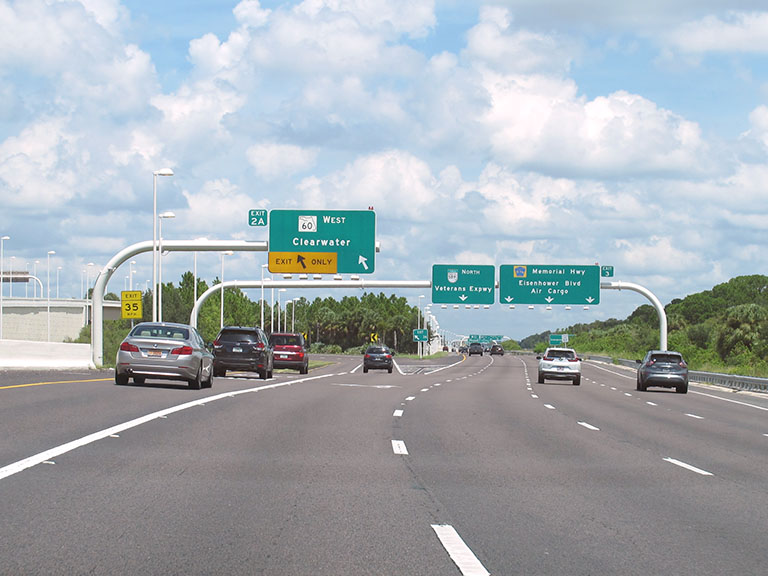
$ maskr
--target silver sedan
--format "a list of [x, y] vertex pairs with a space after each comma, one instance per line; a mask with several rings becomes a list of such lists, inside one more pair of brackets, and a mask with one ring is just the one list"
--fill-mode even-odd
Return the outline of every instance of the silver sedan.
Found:
[[136, 325], [121, 344], [116, 355], [115, 382], [119, 385], [125, 385], [131, 377], [136, 384], [143, 384], [147, 378], [156, 379], [185, 380], [193, 390], [212, 386], [213, 355], [196, 329], [186, 324], [168, 323], [151, 323], [147, 322]]

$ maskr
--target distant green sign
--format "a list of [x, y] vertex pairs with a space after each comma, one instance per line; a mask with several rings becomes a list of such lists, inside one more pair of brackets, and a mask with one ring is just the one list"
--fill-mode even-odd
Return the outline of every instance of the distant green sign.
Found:
[[428, 329], [413, 329], [413, 342], [428, 342]]
[[249, 211], [249, 215], [248, 219], [249, 223], [249, 226], [257, 226], [262, 227], [267, 226], [268, 222], [268, 213], [266, 209], [254, 209]]
[[558, 346], [569, 343], [569, 334], [549, 334], [549, 342], [550, 346]]
[[495, 300], [495, 267], [491, 265], [466, 265], [454, 264], [448, 265], [434, 264], [432, 270], [432, 302], [436, 304], [471, 304], [486, 305], [493, 304]]
[[500, 341], [503, 339], [503, 335], [483, 335], [471, 334], [468, 338], [468, 342], [480, 342], [482, 343], [494, 341]]
[[506, 304], [528, 304], [585, 305], [600, 304], [600, 266], [592, 265], [588, 266], [528, 265], [501, 265], [499, 278], [500, 290], [500, 302]]
[[602, 266], [601, 269], [601, 277], [613, 277], [614, 275], [614, 267], [612, 266]]

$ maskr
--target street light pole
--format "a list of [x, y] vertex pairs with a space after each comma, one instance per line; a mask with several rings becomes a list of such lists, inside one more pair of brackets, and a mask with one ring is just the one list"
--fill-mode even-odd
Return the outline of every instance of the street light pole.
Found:
[[11, 236], [5, 235], [0, 238], [0, 341], [3, 337], [3, 290], [4, 280], [3, 265], [4, 261], [3, 250], [3, 244], [5, 240], [9, 240]]
[[175, 214], [172, 212], [164, 212], [158, 216], [159, 234], [159, 264], [158, 266], [159, 270], [158, 277], [159, 283], [157, 295], [158, 305], [158, 321], [163, 322], [162, 305], [162, 294], [163, 290], [162, 269], [162, 219], [168, 219], [175, 218]]
[[173, 176], [174, 174], [170, 168], [164, 168], [153, 172], [153, 255], [153, 276], [152, 281], [153, 285], [152, 290], [153, 315], [152, 317], [153, 323], [157, 321], [157, 238], [157, 176]]
[[10, 275], [9, 294], [9, 298], [12, 298], [13, 278], [13, 266], [15, 258], [15, 256], [11, 256], [10, 259], [10, 269], [9, 273]]
[[264, 328], [264, 312], [263, 308], [264, 304], [264, 270], [269, 264], [261, 264], [261, 290], [260, 313], [260, 325], [263, 330]]
[[278, 290], [278, 294], [277, 315], [277, 321], [278, 331], [282, 330], [281, 329], [280, 326], [281, 326], [280, 322], [281, 308], [281, 299], [280, 294], [287, 291], [287, 289], [283, 288], [282, 288]]
[[[220, 316], [220, 328], [224, 328], [224, 289], [223, 286], [220, 295], [221, 299]], [[233, 250], [229, 250], [221, 252], [221, 282], [223, 285], [224, 279], [224, 255], [230, 256], [234, 254]]]
[[59, 274], [62, 269], [62, 265], [57, 267], [56, 280], [56, 297], [57, 301], [60, 297], [59, 296]]
[[55, 254], [55, 251], [47, 251], [47, 280], [46, 284], [47, 292], [47, 340], [49, 343], [51, 339], [50, 332], [50, 256]]

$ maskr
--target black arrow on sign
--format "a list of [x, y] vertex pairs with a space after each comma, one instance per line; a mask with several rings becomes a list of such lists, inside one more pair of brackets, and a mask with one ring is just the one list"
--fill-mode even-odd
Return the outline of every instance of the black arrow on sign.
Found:
[[302, 267], [304, 269], [308, 268], [304, 262], [305, 258], [301, 254], [297, 255], [297, 263], [299, 263]]

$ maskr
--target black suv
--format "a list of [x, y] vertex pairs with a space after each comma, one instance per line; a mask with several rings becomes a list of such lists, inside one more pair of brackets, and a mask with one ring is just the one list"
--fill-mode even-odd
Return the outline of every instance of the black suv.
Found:
[[478, 342], [472, 342], [469, 346], [468, 351], [468, 355], [471, 356], [474, 354], [478, 354], [483, 356], [484, 352], [484, 349], [482, 344]]
[[265, 332], [260, 327], [224, 327], [217, 336], [213, 344], [214, 359], [213, 368], [213, 375], [218, 377], [226, 375], [227, 370], [233, 370], [257, 372], [262, 379], [271, 378], [273, 374], [274, 360], [273, 349]]

